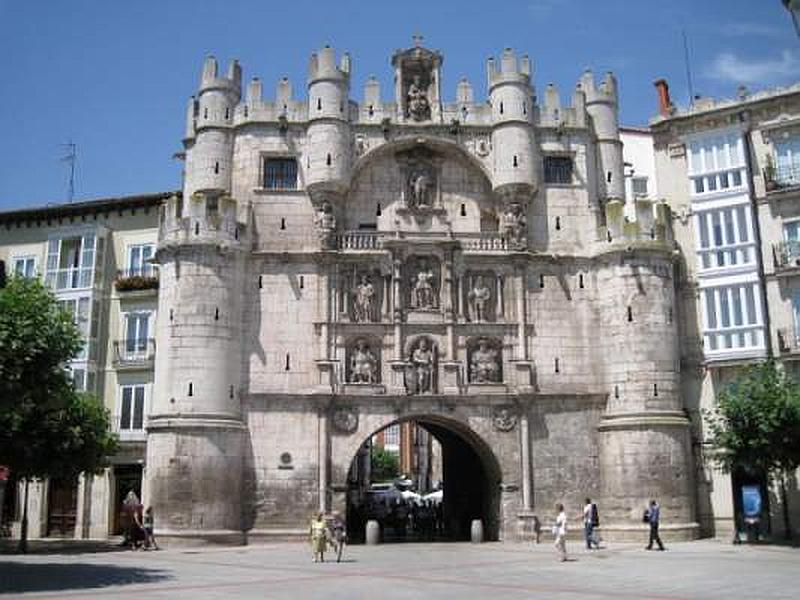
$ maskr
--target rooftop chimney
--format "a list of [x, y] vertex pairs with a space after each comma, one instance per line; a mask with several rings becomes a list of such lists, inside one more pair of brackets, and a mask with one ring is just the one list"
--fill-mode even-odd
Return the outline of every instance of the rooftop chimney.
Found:
[[664, 117], [669, 117], [672, 113], [674, 108], [671, 101], [669, 93], [669, 87], [667, 81], [662, 78], [655, 81], [654, 84], [657, 90], [658, 96], [658, 100], [659, 114]]

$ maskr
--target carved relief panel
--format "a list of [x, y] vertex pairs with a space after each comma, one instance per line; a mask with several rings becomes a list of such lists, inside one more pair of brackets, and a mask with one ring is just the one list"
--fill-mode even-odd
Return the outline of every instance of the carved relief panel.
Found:
[[494, 338], [481, 337], [471, 340], [468, 344], [469, 378], [470, 383], [503, 383], [502, 341]]
[[376, 384], [381, 382], [380, 361], [381, 350], [380, 343], [365, 337], [359, 337], [348, 344], [346, 355], [346, 382], [356, 384]]

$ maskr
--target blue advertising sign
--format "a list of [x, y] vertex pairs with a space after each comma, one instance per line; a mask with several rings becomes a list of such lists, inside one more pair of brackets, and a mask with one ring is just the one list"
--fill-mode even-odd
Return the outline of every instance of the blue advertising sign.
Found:
[[762, 507], [762, 500], [760, 487], [756, 485], [747, 485], [741, 487], [743, 510], [745, 517], [756, 517], [760, 516]]

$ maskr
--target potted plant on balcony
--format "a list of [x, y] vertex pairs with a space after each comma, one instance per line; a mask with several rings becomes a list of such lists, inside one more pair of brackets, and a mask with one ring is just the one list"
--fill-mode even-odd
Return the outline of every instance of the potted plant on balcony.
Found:
[[135, 275], [118, 277], [115, 281], [115, 284], [117, 291], [121, 292], [157, 289], [159, 285], [158, 277], [153, 276]]
[[775, 191], [779, 186], [776, 179], [776, 170], [773, 158], [771, 154], [767, 154], [765, 160], [764, 175], [766, 192]]

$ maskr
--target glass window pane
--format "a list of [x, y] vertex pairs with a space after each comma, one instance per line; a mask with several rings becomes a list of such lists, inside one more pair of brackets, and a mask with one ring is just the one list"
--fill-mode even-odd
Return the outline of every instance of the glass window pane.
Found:
[[717, 247], [723, 245], [722, 229], [721, 222], [720, 213], [715, 211], [712, 215], [713, 246]]
[[741, 242], [745, 242], [749, 241], [747, 222], [746, 218], [745, 207], [740, 206], [736, 208], [739, 235], [739, 239]]
[[756, 324], [755, 299], [752, 286], [746, 286], [745, 289], [745, 297], [747, 309], [747, 313], [749, 318], [749, 324]]
[[714, 299], [714, 289], [704, 290], [705, 301], [706, 299], [707, 325], [708, 329], [717, 329], [717, 324], [716, 311]]
[[129, 430], [131, 426], [131, 415], [132, 393], [132, 388], [128, 386], [122, 388], [122, 397], [120, 419], [120, 429]]
[[708, 191], [715, 191], [717, 188], [717, 180], [716, 175], [712, 175], [706, 178], [707, 183]]
[[736, 326], [741, 326], [743, 322], [741, 299], [740, 288], [736, 287], [732, 289], [732, 307], [733, 324]]
[[720, 305], [720, 327], [725, 328], [730, 327], [730, 313], [728, 299], [728, 288], [721, 288], [716, 291], [719, 293]]
[[732, 244], [736, 243], [736, 241], [733, 223], [733, 210], [728, 208], [723, 214], [724, 219], [725, 223], [725, 230], [726, 244]]
[[135, 396], [133, 420], [132, 428], [136, 430], [141, 430], [143, 427], [144, 403], [144, 393], [145, 389], [144, 386], [135, 386]]
[[703, 177], [698, 177], [693, 180], [694, 182], [694, 192], [698, 194], [703, 193], [704, 191]]
[[698, 214], [698, 224], [700, 240], [700, 248], [708, 248], [709, 244], [708, 233], [708, 213], [703, 212]]
[[738, 187], [742, 185], [741, 171], [737, 170], [731, 173], [734, 187]]

